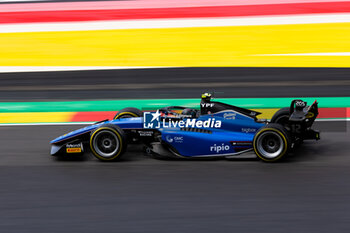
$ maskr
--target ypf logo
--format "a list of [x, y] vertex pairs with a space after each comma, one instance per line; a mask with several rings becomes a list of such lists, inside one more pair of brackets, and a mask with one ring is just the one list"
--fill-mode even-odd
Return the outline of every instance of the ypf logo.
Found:
[[143, 117], [143, 124], [144, 128], [160, 128], [160, 114], [158, 109], [155, 113], [148, 112], [144, 112]]
[[214, 106], [214, 103], [201, 103], [201, 106], [207, 108], [209, 108], [210, 106], [210, 108]]

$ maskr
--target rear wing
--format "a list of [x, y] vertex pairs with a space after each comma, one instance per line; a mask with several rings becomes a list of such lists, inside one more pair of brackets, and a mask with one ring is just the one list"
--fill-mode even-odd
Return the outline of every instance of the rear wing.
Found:
[[291, 101], [290, 112], [289, 123], [290, 131], [295, 138], [303, 139], [313, 139], [320, 140], [320, 135], [319, 131], [311, 129], [311, 125], [312, 126], [319, 113], [318, 110], [318, 103], [316, 99], [311, 106], [307, 106], [307, 102], [298, 99]]
[[[290, 114], [291, 114], [296, 110], [301, 110], [307, 107], [307, 102], [304, 101], [299, 99], [296, 99], [292, 101], [290, 107]], [[315, 100], [312, 105], [308, 107], [308, 112], [311, 112], [315, 114], [316, 115], [318, 115], [318, 104], [317, 100]]]
[[314, 121], [317, 117], [319, 113], [318, 110], [318, 103], [316, 99], [311, 106], [307, 106], [307, 102], [298, 99], [291, 101], [290, 110], [290, 119], [293, 120], [301, 120], [308, 119], [308, 123], [309, 122], [313, 123]]

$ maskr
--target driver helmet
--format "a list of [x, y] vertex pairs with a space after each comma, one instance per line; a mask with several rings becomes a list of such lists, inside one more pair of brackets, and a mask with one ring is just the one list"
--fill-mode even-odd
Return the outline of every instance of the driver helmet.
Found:
[[204, 93], [203, 95], [202, 93], [201, 99], [204, 101], [209, 102], [211, 99], [212, 95], [209, 93]]

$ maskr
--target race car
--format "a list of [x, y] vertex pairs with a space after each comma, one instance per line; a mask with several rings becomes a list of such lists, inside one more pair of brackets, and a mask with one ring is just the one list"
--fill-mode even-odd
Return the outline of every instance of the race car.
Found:
[[259, 112], [211, 100], [211, 94], [204, 93], [201, 99], [199, 110], [180, 106], [170, 106], [159, 109], [154, 112], [144, 112], [132, 107], [126, 108], [118, 112], [112, 120], [105, 120], [68, 133], [51, 141], [51, 155], [78, 155], [90, 150], [96, 158], [102, 161], [118, 161], [125, 153], [128, 145], [143, 143], [147, 153], [159, 158], [180, 158], [184, 159], [207, 158], [233, 158], [240, 154], [253, 151], [260, 160], [267, 162], [276, 162], [286, 157], [291, 148], [305, 140], [311, 139], [320, 140], [320, 132], [311, 128], [318, 114], [318, 104], [316, 100], [310, 107], [304, 101], [297, 99], [292, 101], [290, 107], [283, 108], [276, 112], [270, 121], [258, 119]]

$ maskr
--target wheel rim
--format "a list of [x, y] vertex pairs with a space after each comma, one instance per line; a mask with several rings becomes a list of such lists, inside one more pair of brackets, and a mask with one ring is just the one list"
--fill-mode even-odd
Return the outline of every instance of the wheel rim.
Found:
[[284, 149], [284, 145], [282, 137], [278, 133], [274, 132], [263, 132], [260, 136], [257, 141], [257, 149], [261, 155], [267, 158], [272, 159], [278, 157]]
[[93, 147], [97, 154], [98, 154], [103, 157], [108, 158], [114, 156], [115, 154], [118, 150], [120, 146], [119, 140], [117, 136], [112, 132], [108, 130], [102, 130], [96, 134], [93, 140]]

